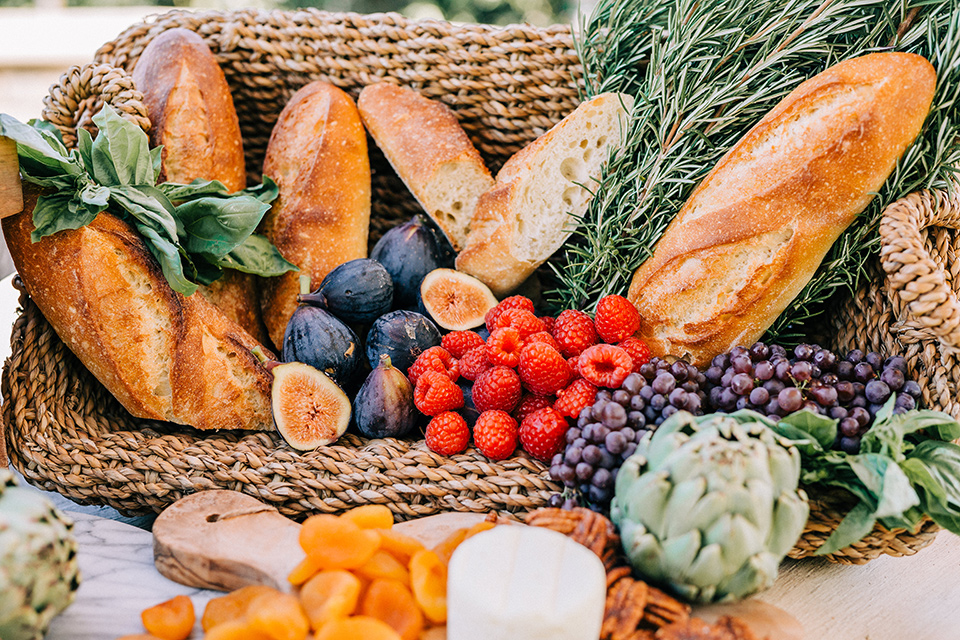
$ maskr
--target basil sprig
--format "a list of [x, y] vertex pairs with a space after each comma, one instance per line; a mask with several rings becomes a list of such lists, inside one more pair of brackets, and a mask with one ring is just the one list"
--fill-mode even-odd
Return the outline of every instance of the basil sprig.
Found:
[[773, 429], [795, 442], [801, 453], [801, 484], [821, 486], [824, 490], [839, 486], [851, 493], [859, 500], [816, 553], [821, 555], [835, 552], [858, 541], [870, 532], [878, 520], [888, 528], [915, 529], [925, 514], [946, 529], [960, 536], [960, 447], [950, 441], [960, 438], [960, 424], [946, 413], [924, 410], [893, 415], [893, 397], [877, 413], [874, 424], [862, 438], [859, 454], [849, 454], [831, 449], [837, 436], [839, 421], [804, 410], [783, 418]]
[[0, 114], [0, 135], [16, 141], [22, 178], [50, 191], [39, 197], [33, 213], [34, 230], [30, 236], [33, 242], [63, 230], [79, 228], [91, 222], [106, 209], [130, 223], [142, 237], [173, 289], [186, 296], [195, 292], [199, 284], [211, 284], [228, 268], [268, 277], [296, 270], [265, 237], [253, 233], [278, 193], [276, 184], [265, 175], [261, 185], [231, 194], [221, 182], [198, 179], [188, 185], [169, 183], [156, 185], [161, 163], [161, 146], [150, 150], [147, 136], [139, 127], [123, 118], [108, 104], [92, 119], [100, 131], [95, 141], [87, 130], [78, 129], [78, 148], [68, 151], [57, 128], [41, 120], [24, 124], [5, 114]]

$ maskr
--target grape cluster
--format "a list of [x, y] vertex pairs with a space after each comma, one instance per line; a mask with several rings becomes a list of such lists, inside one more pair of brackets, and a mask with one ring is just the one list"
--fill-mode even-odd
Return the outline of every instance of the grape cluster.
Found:
[[750, 347], [736, 347], [727, 353], [716, 356], [705, 373], [708, 388], [707, 405], [709, 410], [721, 412], [749, 409], [766, 415], [774, 421], [802, 409], [807, 409], [840, 421], [838, 438], [834, 447], [852, 454], [859, 451], [861, 437], [872, 425], [877, 412], [892, 395], [896, 394], [895, 413], [901, 413], [914, 408], [920, 395], [920, 385], [906, 377], [907, 361], [899, 355], [884, 359], [878, 354], [854, 350], [841, 360], [832, 352], [816, 345], [800, 344], [790, 354], [780, 345], [767, 345], [758, 342]]
[[639, 374], [644, 378], [646, 385], [642, 386], [637, 393], [640, 398], [631, 405], [635, 411], [642, 412], [646, 425], [657, 426], [676, 412], [684, 410], [696, 415], [702, 415], [706, 402], [706, 395], [702, 388], [707, 381], [704, 375], [694, 366], [681, 359], [670, 361], [655, 357], [639, 368]]

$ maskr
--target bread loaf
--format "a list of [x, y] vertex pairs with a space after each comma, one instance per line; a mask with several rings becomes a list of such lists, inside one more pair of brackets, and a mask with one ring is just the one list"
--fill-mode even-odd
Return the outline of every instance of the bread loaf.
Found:
[[358, 107], [365, 126], [396, 172], [427, 213], [444, 233], [456, 252], [464, 249], [473, 213], [480, 195], [493, 187], [494, 181], [479, 154], [461, 127], [453, 111], [440, 102], [428, 99], [413, 90], [388, 83], [380, 83], [364, 87], [358, 99]]
[[[153, 39], [140, 56], [132, 75], [136, 86], [142, 93], [152, 125], [149, 133], [151, 146], [163, 146], [161, 180], [187, 184], [198, 178], [221, 181], [230, 191], [238, 191], [246, 186], [243, 146], [238, 119], [225, 77], [215, 58], [201, 37], [188, 29], [176, 28], [164, 32]], [[261, 342], [268, 340], [261, 316], [256, 278], [252, 275], [227, 269], [222, 277], [208, 286], [200, 286], [200, 293]]]
[[11, 256], [29, 294], [66, 345], [131, 414], [140, 418], [169, 421], [202, 429], [273, 429], [270, 401], [271, 376], [250, 351], [258, 343], [199, 295], [185, 297], [173, 291], [140, 236], [128, 225], [105, 211], [88, 225], [75, 230], [65, 230], [31, 243], [32, 213], [40, 191], [30, 185], [24, 185], [24, 212], [3, 220], [2, 227]]
[[262, 172], [275, 180], [279, 188], [279, 196], [262, 222], [261, 229], [287, 260], [297, 265], [301, 271], [263, 280], [261, 300], [264, 320], [274, 344], [281, 348], [286, 325], [297, 306], [298, 279], [301, 274], [310, 274], [312, 288], [318, 287], [324, 276], [335, 267], [349, 260], [366, 257], [370, 212], [371, 181], [366, 136], [356, 106], [346, 93], [327, 83], [315, 82], [300, 89], [291, 99], [282, 112], [270, 138]]
[[931, 104], [937, 79], [930, 62], [917, 55], [901, 53], [875, 53], [842, 62], [798, 86], [738, 142], [696, 188], [656, 246], [653, 255], [635, 272], [628, 295], [641, 314], [640, 334], [655, 355], [671, 354], [704, 366], [715, 354], [756, 341], [807, 283], [838, 236], [869, 203], [920, 131]]
[[500, 298], [517, 287], [558, 249], [572, 232], [577, 218], [583, 215], [590, 200], [603, 164], [613, 150], [620, 147], [634, 99], [624, 94], [602, 94], [584, 103], [546, 133], [509, 159], [498, 173], [494, 187], [481, 196], [474, 214], [466, 248], [456, 259], [457, 269], [480, 279]]

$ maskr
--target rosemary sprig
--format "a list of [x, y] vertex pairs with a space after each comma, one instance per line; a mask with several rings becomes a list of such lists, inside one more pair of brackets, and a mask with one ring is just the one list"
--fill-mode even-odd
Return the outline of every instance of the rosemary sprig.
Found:
[[956, 0], [650, 0], [601, 0], [591, 16], [582, 24], [577, 44], [585, 72], [587, 96], [611, 90], [634, 94], [638, 105], [622, 152], [608, 164], [589, 208], [561, 256], [551, 262], [558, 287], [547, 296], [557, 306], [590, 308], [606, 293], [625, 293], [634, 272], [647, 257], [694, 187], [742, 135], [800, 83], [839, 61], [873, 51], [892, 49], [925, 55], [939, 71], [935, 107], [918, 141], [903, 158], [877, 198], [837, 242], [812, 280], [772, 327], [767, 338], [785, 341], [801, 339], [804, 326], [823, 312], [825, 302], [838, 290], [855, 288], [878, 244], [875, 230], [884, 205], [918, 187], [947, 187], [949, 174], [960, 169], [960, 15]]

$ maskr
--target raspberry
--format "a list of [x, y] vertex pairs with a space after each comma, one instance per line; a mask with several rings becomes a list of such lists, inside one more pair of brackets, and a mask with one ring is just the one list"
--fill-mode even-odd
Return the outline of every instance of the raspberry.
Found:
[[575, 356], [568, 359], [568, 365], [572, 371], [571, 381], [582, 378], [582, 377], [579, 371], [579, 356]]
[[525, 309], [508, 309], [501, 314], [495, 322], [495, 328], [512, 327], [518, 330], [522, 340], [525, 340], [531, 335], [545, 330], [544, 324], [532, 312]]
[[597, 343], [598, 339], [593, 322], [587, 314], [574, 310], [564, 310], [556, 320], [552, 334], [561, 346], [561, 353], [567, 358], [579, 355], [587, 348]]
[[553, 336], [548, 331], [541, 331], [528, 336], [525, 340], [525, 344], [536, 342], [541, 342], [550, 345], [559, 352], [561, 348], [559, 344]]
[[521, 398], [514, 411], [513, 416], [518, 422], [522, 422], [525, 417], [540, 409], [553, 406], [553, 402], [551, 397], [531, 394], [527, 394]]
[[544, 462], [549, 462], [554, 455], [558, 453], [564, 441], [568, 425], [566, 419], [555, 409], [548, 407], [539, 410], [527, 416], [519, 426], [519, 438], [523, 449], [535, 458]]
[[481, 413], [474, 427], [474, 442], [478, 450], [484, 455], [493, 461], [505, 459], [515, 451], [517, 443], [517, 422], [505, 412], [496, 410]]
[[636, 333], [640, 325], [640, 316], [635, 306], [627, 299], [618, 295], [609, 295], [599, 300], [595, 317], [595, 328], [600, 337], [606, 342], [612, 344], [622, 341]]
[[470, 381], [475, 381], [478, 376], [492, 366], [488, 361], [486, 345], [482, 345], [474, 348], [467, 352], [458, 362], [459, 371], [461, 376]]
[[439, 346], [429, 348], [420, 354], [408, 370], [407, 375], [410, 380], [411, 384], [416, 385], [419, 378], [425, 371], [434, 371], [445, 374], [454, 382], [459, 378], [459, 370], [457, 360], [455, 360], [447, 350]]
[[449, 411], [438, 414], [432, 419], [427, 426], [425, 434], [425, 441], [430, 450], [441, 455], [451, 455], [461, 453], [466, 450], [470, 437], [470, 430], [464, 418], [455, 412]]
[[583, 378], [596, 385], [602, 387], [615, 388], [620, 386], [628, 375], [632, 372], [633, 361], [628, 352], [621, 348], [610, 345], [600, 344], [588, 348], [579, 357], [579, 371]]
[[518, 402], [522, 393], [521, 380], [515, 371], [505, 366], [496, 366], [480, 374], [475, 381], [472, 392], [474, 404], [479, 411], [496, 410], [507, 412], [512, 411]]
[[549, 345], [538, 342], [524, 345], [520, 356], [518, 372], [526, 388], [536, 394], [543, 395], [551, 395], [567, 385], [570, 377], [570, 372], [568, 364], [558, 351]]
[[651, 355], [650, 349], [645, 342], [638, 338], [630, 337], [622, 341], [617, 346], [625, 350], [631, 357], [633, 361], [633, 371], [638, 372], [640, 367], [650, 361]]
[[414, 404], [423, 414], [432, 416], [464, 406], [464, 399], [462, 390], [444, 374], [436, 371], [428, 370], [420, 375], [414, 391]]
[[578, 379], [557, 394], [557, 399], [553, 406], [561, 415], [571, 418], [578, 418], [582, 410], [593, 405], [596, 397], [597, 387], [584, 379]]
[[541, 316], [540, 319], [543, 323], [545, 327], [545, 331], [546, 331], [552, 334], [555, 323], [555, 318], [548, 316]]
[[494, 365], [501, 365], [513, 368], [519, 364], [519, 354], [522, 346], [522, 342], [518, 331], [510, 326], [493, 331], [486, 345], [486, 351], [489, 362]]
[[443, 336], [441, 340], [441, 346], [449, 352], [455, 358], [461, 358], [470, 350], [485, 343], [482, 337], [474, 331], [454, 331]]
[[506, 298], [502, 301], [485, 315], [485, 321], [487, 330], [492, 334], [496, 327], [495, 324], [501, 314], [510, 309], [525, 309], [533, 313], [534, 309], [532, 301], [526, 297], [517, 295]]

